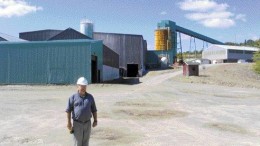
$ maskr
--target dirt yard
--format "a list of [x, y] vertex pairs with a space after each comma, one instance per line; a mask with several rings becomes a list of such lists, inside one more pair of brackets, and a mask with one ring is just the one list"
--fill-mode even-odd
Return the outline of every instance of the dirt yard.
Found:
[[[98, 126], [92, 130], [90, 142], [90, 146], [154, 146], [177, 145], [209, 145], [213, 146], [226, 145], [256, 146], [260, 144], [260, 77], [251, 71], [251, 64], [222, 64], [201, 67], [200, 73], [200, 77], [182, 77], [182, 70], [172, 70], [154, 71], [147, 73], [144, 77], [140, 78], [140, 83], [135, 85], [117, 84], [95, 84], [88, 86], [88, 90], [95, 98], [98, 111]], [[72, 145], [72, 137], [66, 128], [66, 118], [65, 109], [69, 96], [76, 91], [76, 86], [10, 86], [0, 86], [0, 146], [68, 146]]]

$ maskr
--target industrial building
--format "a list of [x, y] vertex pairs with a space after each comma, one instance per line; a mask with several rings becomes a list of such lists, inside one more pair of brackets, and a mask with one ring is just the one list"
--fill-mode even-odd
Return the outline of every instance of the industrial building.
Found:
[[[121, 77], [132, 77], [141, 76], [145, 70], [145, 61], [147, 48], [147, 44], [142, 35], [124, 34], [115, 33], [93, 32], [93, 23], [87, 20], [82, 20], [80, 25], [80, 29], [81, 33], [71, 28], [69, 28], [63, 31], [61, 30], [49, 30], [51, 29], [37, 31], [25, 32], [20, 33], [19, 36], [22, 39], [30, 41], [43, 41], [58, 40], [81, 39], [85, 39], [102, 40], [104, 45], [104, 49], [112, 51], [105, 51], [108, 52], [115, 52], [113, 53], [103, 53], [108, 56], [103, 57], [106, 61], [108, 58], [113, 59], [117, 58], [111, 58], [111, 54], [117, 53], [119, 57], [119, 66], [120, 70], [118, 71], [113, 69], [107, 69], [114, 73], [109, 73], [114, 76], [119, 71]], [[118, 63], [115, 63], [117, 61], [112, 61], [114, 62], [114, 66], [118, 66]]]
[[244, 60], [248, 62], [252, 62], [253, 54], [254, 52], [259, 51], [259, 48], [242, 46], [238, 46], [222, 45], [213, 45], [203, 51], [202, 54], [202, 58], [211, 60], [212, 63], [221, 63], [236, 62], [239, 60]]
[[92, 83], [102, 82], [119, 78], [119, 55], [108, 47], [103, 44], [102, 40], [94, 40], [71, 28], [62, 31], [60, 30], [43, 30], [19, 33], [20, 39], [28, 40], [23, 42], [12, 42], [2, 41], [0, 44], [0, 65], [2, 66], [2, 70], [0, 73], [0, 84], [74, 84], [77, 78], [81, 76], [84, 76]]
[[97, 40], [103, 40], [103, 43], [114, 51], [119, 54], [119, 58], [120, 76], [125, 77], [131, 77], [142, 76], [142, 75], [145, 70], [145, 59], [147, 48], [147, 44], [142, 35], [125, 34], [111, 33], [98, 32], [94, 32], [93, 34], [93, 38]]
[[[221, 42], [193, 31], [177, 25], [176, 24], [175, 22], [168, 20], [163, 20], [157, 24], [157, 28], [155, 31], [155, 50], [148, 50], [147, 55], [147, 60], [146, 67], [149, 68], [155, 68], [160, 67], [162, 63], [161, 59], [163, 58], [167, 58], [168, 64], [169, 65], [171, 65], [176, 62], [177, 58], [177, 50], [179, 49], [180, 52], [182, 52], [182, 46], [181, 41], [177, 42], [178, 33], [182, 33], [195, 38], [214, 44], [224, 44]], [[179, 35], [179, 40], [181, 40], [181, 35]], [[180, 48], [177, 48], [177, 44], [179, 44]]]
[[119, 55], [119, 69], [120, 67], [119, 73], [121, 77], [133, 77], [142, 76], [142, 75], [145, 70], [145, 63], [147, 47], [147, 42], [144, 40], [142, 35], [126, 34], [114, 33], [98, 32], [94, 32], [94, 26], [92, 22], [90, 21], [85, 19], [80, 22], [80, 32], [85, 35], [95, 40], [102, 40], [104, 45], [106, 46], [115, 52]]
[[[0, 83], [3, 84], [70, 84], [75, 83], [76, 79], [81, 76], [85, 76], [90, 82], [94, 82], [98, 80], [98, 79], [96, 74], [99, 70], [102, 75], [102, 41], [98, 41], [88, 40], [72, 40], [46, 41], [24, 42], [8, 42], [0, 43], [0, 64], [1, 68], [0, 77]], [[94, 64], [97, 66], [94, 69], [92, 66], [90, 66]], [[98, 58], [99, 60], [95, 59]]]
[[116, 79], [120, 77], [133, 77], [142, 76], [147, 68], [167, 67], [176, 61], [177, 51], [177, 32], [185, 34], [215, 44], [223, 44], [218, 41], [179, 26], [175, 22], [168, 20], [164, 20], [158, 23], [155, 32], [155, 50], [147, 50], [147, 44], [142, 35], [114, 33], [94, 32], [94, 24], [90, 21], [85, 19], [80, 22], [80, 32], [70, 28], [63, 30], [56, 30], [50, 29], [19, 33], [19, 39], [15, 39], [0, 33], [0, 65], [4, 67], [0, 74], [0, 84], [74, 84], [76, 79], [80, 76], [84, 76], [92, 83], [101, 82]]

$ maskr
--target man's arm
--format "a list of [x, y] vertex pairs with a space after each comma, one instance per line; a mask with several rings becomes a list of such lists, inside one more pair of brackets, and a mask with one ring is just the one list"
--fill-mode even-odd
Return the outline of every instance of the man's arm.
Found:
[[67, 112], [67, 127], [71, 132], [72, 128], [71, 117], [71, 112]]
[[92, 127], [96, 127], [97, 125], [97, 112], [93, 112], [92, 115], [93, 113], [93, 117], [94, 119]]

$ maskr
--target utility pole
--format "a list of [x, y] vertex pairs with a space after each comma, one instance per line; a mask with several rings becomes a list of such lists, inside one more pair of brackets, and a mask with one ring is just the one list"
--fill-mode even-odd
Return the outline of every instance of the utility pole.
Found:
[[195, 53], [195, 59], [197, 59], [197, 55], [196, 46], [195, 38], [194, 36], [194, 41]]
[[237, 37], [235, 32], [235, 44], [237, 44], [237, 39], [236, 41]]
[[182, 46], [181, 39], [181, 33], [179, 32], [180, 45], [181, 57], [179, 58], [183, 61]]

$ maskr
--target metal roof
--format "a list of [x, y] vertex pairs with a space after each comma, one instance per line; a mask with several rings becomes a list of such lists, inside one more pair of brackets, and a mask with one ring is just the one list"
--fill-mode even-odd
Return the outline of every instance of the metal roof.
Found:
[[61, 40], [78, 39], [92, 39], [87, 36], [71, 28], [68, 28], [64, 30], [54, 30], [50, 29], [42, 30], [27, 32], [23, 32], [19, 34], [21, 39], [22, 38], [31, 41], [39, 41], [56, 40]]
[[186, 63], [184, 64], [191, 65], [199, 65], [199, 63], [198, 62], [188, 61], [183, 63]]
[[67, 29], [63, 31], [62, 31], [56, 35], [48, 39], [49, 40], [62, 40], [77, 39], [91, 39], [91, 38], [71, 28], [69, 28]]
[[226, 49], [239, 50], [254, 51], [260, 51], [260, 48], [254, 47], [242, 46], [238, 46], [224, 45], [214, 45], [210, 46], [208, 49], [205, 50], [216, 49], [216, 47]]
[[0, 40], [5, 41], [15, 42], [25, 41], [27, 40], [20, 39], [16, 37], [5, 34], [0, 32], [0, 38], [3, 38]]
[[64, 30], [56, 30], [50, 29], [47, 29], [43, 30], [39, 30], [35, 31], [23, 32], [19, 33], [19, 38], [24, 39], [30, 41], [43, 41], [47, 40], [63, 31]]
[[102, 35], [106, 34], [117, 35], [124, 35], [131, 36], [135, 36], [144, 37], [142, 35], [134, 34], [127, 34], [119, 33], [115, 33], [101, 32], [92, 32], [95, 34], [104, 34]]
[[89, 43], [89, 42], [91, 43], [102, 42], [102, 40], [98, 40], [82, 39], [75, 39], [73, 40], [60, 40], [44, 41], [29, 41], [13, 42], [9, 42], [5, 41], [1, 42], [1, 45], [6, 45], [4, 44], [8, 45], [11, 44], [9, 45], [25, 44], [46, 44], [61, 43], [76, 43], [74, 42], [81, 43], [87, 43], [85, 42]]
[[0, 41], [7, 41], [7, 40], [1, 37], [0, 36]]
[[45, 29], [43, 30], [30, 31], [26, 32], [20, 32], [20, 34], [27, 33], [33, 33], [46, 32], [54, 32], [52, 31], [60, 32], [64, 30], [49, 29]]

